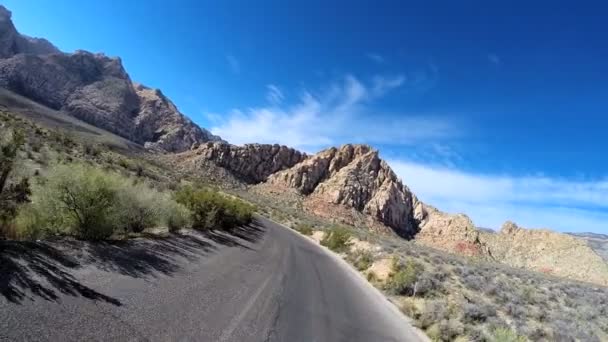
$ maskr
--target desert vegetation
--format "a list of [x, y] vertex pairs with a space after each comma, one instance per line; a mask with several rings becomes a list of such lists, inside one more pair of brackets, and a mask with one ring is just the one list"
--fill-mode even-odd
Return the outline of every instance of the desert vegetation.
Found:
[[251, 222], [255, 208], [251, 205], [241, 200], [214, 191], [199, 187], [189, 186], [184, 186], [175, 195], [176, 201], [189, 209], [192, 213], [193, 228], [205, 230], [216, 228], [223, 228], [228, 229], [237, 226], [246, 224]]
[[96, 240], [109, 238], [116, 233], [141, 233], [145, 228], [187, 226], [189, 213], [187, 209], [172, 199], [170, 194], [156, 190], [143, 181], [130, 179], [115, 172], [104, 171], [91, 166], [79, 164], [59, 165], [52, 168], [46, 177], [33, 186], [32, 201], [20, 209], [15, 221], [17, 236], [23, 238], [44, 238], [50, 236], [69, 235], [84, 239]]
[[[608, 341], [608, 289], [588, 283], [574, 281], [485, 261], [451, 254], [393, 237], [371, 232], [364, 227], [358, 228], [327, 222], [312, 221], [304, 214], [299, 214], [295, 211], [284, 211], [277, 215], [272, 209], [268, 213], [294, 227], [307, 226], [313, 227], [313, 231], [324, 231], [324, 238], [321, 243], [340, 254], [388, 297], [422, 330], [434, 341], [464, 341], [511, 342], [534, 341]], [[375, 266], [381, 264], [384, 259], [388, 268], [384, 277]], [[355, 240], [361, 240], [373, 247], [365, 249], [356, 248]]]
[[153, 159], [147, 159], [145, 154], [132, 153], [125, 150], [114, 151], [111, 146], [93, 143], [76, 135], [59, 130], [44, 128], [26, 119], [4, 112], [0, 112], [0, 182], [0, 238], [19, 239], [42, 239], [57, 236], [70, 236], [81, 239], [95, 240], [133, 236], [153, 228], [173, 232], [182, 228], [211, 229], [225, 229], [250, 222], [255, 208], [247, 203], [204, 186], [180, 185], [181, 177], [168, 170], [165, 165]]

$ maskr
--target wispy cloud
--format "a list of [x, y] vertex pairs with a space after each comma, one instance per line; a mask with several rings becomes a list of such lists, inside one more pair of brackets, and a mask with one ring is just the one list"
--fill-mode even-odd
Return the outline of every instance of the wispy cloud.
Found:
[[366, 56], [369, 59], [374, 62], [378, 64], [383, 64], [385, 63], [385, 59], [382, 55], [375, 53], [367, 53]]
[[585, 231], [608, 232], [608, 180], [592, 181], [577, 181], [536, 176], [520, 177], [505, 175], [487, 175], [471, 173], [453, 169], [400, 160], [390, 160], [389, 163], [406, 184], [424, 201], [448, 212], [462, 212], [468, 214], [479, 227], [499, 228], [504, 221], [511, 220], [528, 227], [543, 227], [567, 231]]
[[[410, 113], [393, 113], [389, 116], [375, 110], [374, 102], [397, 88], [407, 86], [404, 77], [399, 75], [391, 76], [373, 77], [370, 82], [364, 82], [352, 75], [348, 75], [316, 92], [304, 90], [295, 104], [274, 103], [271, 107], [257, 107], [245, 109], [236, 109], [221, 117], [227, 118], [211, 129], [214, 134], [218, 134], [231, 143], [238, 144], [255, 142], [284, 144], [312, 152], [319, 148], [348, 142], [355, 143], [410, 145], [426, 141], [439, 141], [457, 134], [460, 130], [456, 123], [441, 116]], [[414, 126], [417, 129], [406, 129]]]
[[377, 96], [381, 96], [388, 91], [392, 89], [397, 88], [403, 85], [406, 80], [405, 76], [401, 75], [389, 76], [389, 77], [377, 75], [372, 80], [373, 85], [372, 89], [372, 93]]
[[271, 84], [267, 85], [267, 91], [266, 98], [268, 102], [274, 105], [278, 105], [279, 104], [284, 100], [284, 96], [283, 93], [279, 87], [275, 85]]
[[240, 69], [240, 64], [238, 60], [235, 56], [229, 54], [226, 57], [227, 62], [230, 69], [234, 74], [240, 74], [241, 68]]
[[501, 65], [502, 63], [502, 61], [498, 55], [491, 53], [487, 55], [487, 57], [490, 62], [495, 65]]

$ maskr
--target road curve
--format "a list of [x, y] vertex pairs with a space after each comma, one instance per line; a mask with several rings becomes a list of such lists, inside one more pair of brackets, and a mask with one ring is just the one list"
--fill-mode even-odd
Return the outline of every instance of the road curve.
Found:
[[0, 244], [0, 340], [21, 341], [342, 341], [418, 341], [422, 340], [395, 308], [357, 274], [340, 260], [305, 238], [264, 218], [258, 217], [252, 225], [234, 230], [230, 233], [195, 233], [163, 239], [145, 239], [119, 244], [91, 244], [77, 241], [22, 244], [4, 242]]

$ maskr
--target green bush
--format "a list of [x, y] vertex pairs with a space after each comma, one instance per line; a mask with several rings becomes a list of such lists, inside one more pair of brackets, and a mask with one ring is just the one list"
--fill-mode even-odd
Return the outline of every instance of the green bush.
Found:
[[119, 221], [123, 223], [127, 231], [138, 233], [149, 227], [152, 227], [160, 222], [163, 214], [161, 208], [160, 194], [156, 191], [151, 189], [142, 183], [136, 185], [123, 187], [118, 193], [118, 202], [122, 204], [119, 208]]
[[166, 204], [164, 212], [164, 216], [166, 221], [166, 224], [170, 232], [174, 232], [180, 229], [191, 226], [192, 224], [191, 218], [192, 214], [185, 206], [176, 202], [169, 198], [166, 200]]
[[1, 138], [0, 145], [0, 234], [5, 235], [9, 230], [12, 231], [13, 224], [13, 220], [17, 214], [19, 206], [28, 202], [31, 194], [29, 181], [26, 177], [19, 180], [14, 179], [14, 171], [18, 156], [19, 149], [24, 145], [24, 135], [20, 132], [15, 132]]
[[35, 188], [33, 200], [31, 204], [22, 208], [16, 221], [18, 234], [24, 238], [37, 238], [52, 235], [72, 235], [79, 238], [93, 240], [106, 239], [116, 232], [140, 232], [147, 228], [165, 225], [174, 230], [188, 223], [188, 210], [177, 203], [166, 194], [157, 191], [142, 183], [134, 184], [132, 180], [116, 173], [103, 171], [87, 165], [72, 164], [58, 166], [51, 170], [46, 180]]
[[374, 259], [372, 253], [368, 251], [362, 250], [361, 250], [349, 255], [349, 260], [359, 271], [363, 271], [368, 269], [373, 263]]
[[349, 230], [343, 227], [332, 227], [325, 235], [320, 244], [338, 253], [346, 252], [350, 244], [349, 239], [350, 241], [351, 234]]
[[403, 265], [396, 257], [393, 261], [391, 273], [385, 285], [385, 289], [389, 292], [395, 295], [406, 295], [411, 296], [416, 294], [416, 286], [419, 276], [422, 271], [421, 265], [410, 259]]
[[246, 224], [251, 222], [255, 208], [252, 206], [238, 199], [232, 198], [211, 190], [187, 186], [179, 190], [175, 195], [175, 200], [190, 210], [192, 214], [192, 220], [193, 228], [203, 230], [222, 228], [228, 229], [237, 226]]
[[302, 223], [300, 223], [296, 225], [294, 229], [300, 233], [304, 235], [310, 236], [313, 232], [313, 227], [308, 224]]
[[490, 339], [491, 342], [524, 342], [528, 341], [525, 337], [521, 336], [520, 336], [515, 332], [514, 331], [507, 328], [498, 328], [494, 330]]

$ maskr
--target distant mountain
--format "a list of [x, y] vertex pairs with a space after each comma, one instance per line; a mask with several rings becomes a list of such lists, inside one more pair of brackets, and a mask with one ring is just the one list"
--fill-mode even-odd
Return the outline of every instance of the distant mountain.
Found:
[[599, 255], [608, 263], [608, 235], [602, 234], [591, 233], [587, 232], [588, 233], [566, 233], [576, 237], [584, 241]]
[[158, 90], [132, 83], [119, 58], [110, 58], [102, 54], [95, 54], [84, 51], [78, 51], [72, 54], [61, 52], [46, 40], [27, 37], [18, 33], [11, 20], [11, 12], [0, 5], [0, 86], [54, 109], [63, 111], [90, 124], [104, 129], [152, 149], [174, 152], [187, 150], [194, 146], [207, 141], [220, 141], [221, 139], [196, 125], [177, 110], [176, 106]]

